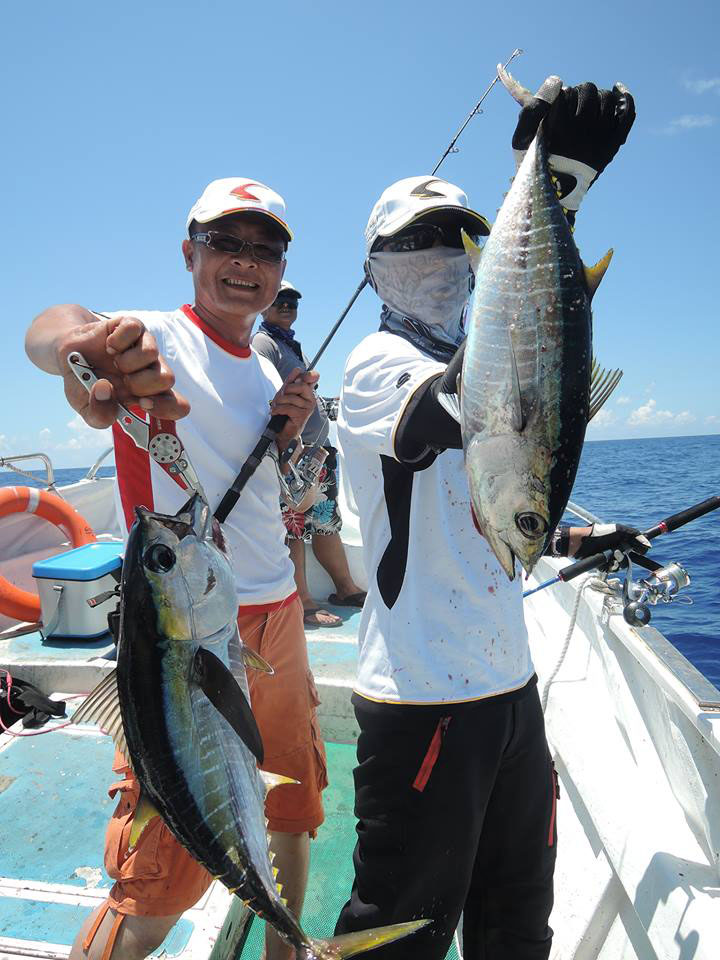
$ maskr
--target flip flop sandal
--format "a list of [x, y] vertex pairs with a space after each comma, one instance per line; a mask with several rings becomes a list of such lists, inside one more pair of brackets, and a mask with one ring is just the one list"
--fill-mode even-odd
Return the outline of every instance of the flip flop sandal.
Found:
[[[338, 627], [342, 622], [343, 619], [320, 607], [310, 608], [304, 610], [304, 615], [303, 619], [305, 624], [318, 627]], [[317, 613], [323, 613], [330, 617], [334, 618], [334, 622], [323, 622], [317, 619]]]
[[361, 591], [341, 599], [335, 592], [328, 597], [328, 602], [333, 605], [340, 606], [356, 607], [361, 608], [364, 604], [366, 597], [366, 593]]

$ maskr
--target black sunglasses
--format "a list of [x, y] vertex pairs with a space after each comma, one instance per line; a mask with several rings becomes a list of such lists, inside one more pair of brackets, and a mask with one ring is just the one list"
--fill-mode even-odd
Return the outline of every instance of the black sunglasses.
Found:
[[[438, 241], [443, 246], [458, 249], [463, 249], [460, 225], [450, 226], [443, 226], [427, 223], [415, 223], [393, 236], [385, 238], [379, 238], [375, 246], [375, 251], [398, 252], [412, 252], [428, 249], [436, 245]], [[473, 242], [478, 246], [485, 238], [478, 235], [468, 234]]]
[[190, 239], [198, 243], [202, 243], [211, 249], [221, 253], [238, 255], [247, 249], [254, 259], [271, 263], [280, 263], [284, 257], [284, 249], [261, 242], [254, 242], [216, 231], [212, 230], [207, 232], [191, 234]]
[[286, 307], [292, 309], [297, 309], [298, 303], [298, 299], [294, 297], [278, 297], [272, 304], [273, 307]]

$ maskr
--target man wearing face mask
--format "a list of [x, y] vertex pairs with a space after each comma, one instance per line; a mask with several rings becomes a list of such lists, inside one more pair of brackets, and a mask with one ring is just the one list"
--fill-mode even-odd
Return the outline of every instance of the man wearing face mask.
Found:
[[[547, 960], [553, 935], [548, 923], [553, 900], [557, 782], [547, 743], [522, 609], [522, 578], [510, 582], [472, 521], [459, 424], [443, 409], [441, 394], [455, 392], [462, 359], [463, 313], [472, 282], [460, 228], [481, 244], [491, 229], [486, 219], [470, 208], [465, 193], [455, 185], [428, 175], [403, 179], [387, 188], [374, 206], [366, 230], [368, 279], [383, 303], [379, 331], [365, 338], [347, 358], [337, 431], [345, 467], [358, 507], [369, 586], [359, 632], [359, 666], [353, 701], [360, 731], [355, 779], [358, 842], [354, 853], [355, 883], [335, 929], [342, 933], [423, 916], [434, 922], [407, 941], [380, 948], [376, 960], [442, 960], [446, 955], [462, 911], [464, 960]], [[550, 113], [545, 130], [564, 205], [572, 222], [582, 195], [624, 142], [634, 119], [633, 97], [619, 84], [610, 92], [587, 84], [562, 90], [553, 108], [540, 98], [522, 109], [513, 141], [517, 154], [527, 149], [543, 116]], [[579, 527], [560, 532], [565, 554], [585, 555], [606, 535], [615, 547], [638, 532], [619, 526], [611, 531]]]

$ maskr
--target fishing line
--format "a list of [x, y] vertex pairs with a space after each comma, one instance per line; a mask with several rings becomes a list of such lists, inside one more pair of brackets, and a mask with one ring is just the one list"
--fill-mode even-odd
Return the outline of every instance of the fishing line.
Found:
[[[221, 523], [225, 520], [237, 502], [242, 491], [272, 444], [287, 422], [287, 416], [274, 414], [270, 419], [256, 445], [242, 466], [237, 476], [219, 504], [215, 515]], [[456, 151], [455, 144], [474, 115], [481, 113], [480, 107], [499, 79], [497, 74], [452, 139], [449, 145], [433, 169], [433, 176], [449, 154]], [[312, 371], [358, 297], [369, 281], [364, 277], [337, 321], [308, 366]], [[522, 49], [516, 48], [504, 65], [505, 69], [515, 58], [523, 53]]]

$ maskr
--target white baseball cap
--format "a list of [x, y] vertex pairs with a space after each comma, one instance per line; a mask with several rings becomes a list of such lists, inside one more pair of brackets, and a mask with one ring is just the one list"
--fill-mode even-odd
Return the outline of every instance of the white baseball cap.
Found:
[[227, 215], [240, 212], [250, 212], [264, 215], [273, 220], [281, 229], [288, 241], [293, 240], [293, 234], [285, 220], [285, 204], [283, 198], [273, 190], [260, 182], [239, 177], [235, 178], [231, 177], [212, 181], [189, 211], [186, 223], [188, 230], [193, 219], [199, 223], [206, 223]]
[[490, 231], [490, 224], [484, 217], [469, 208], [466, 194], [457, 186], [441, 179], [426, 175], [402, 179], [389, 186], [381, 195], [372, 210], [365, 232], [365, 236], [368, 256], [378, 237], [392, 236], [413, 222], [427, 215], [448, 211], [455, 223], [459, 218], [462, 225], [471, 235], [487, 235]]
[[300, 292], [290, 281], [283, 279], [281, 282], [280, 287], [278, 292], [278, 296], [282, 294], [293, 296], [299, 300], [303, 296]]

